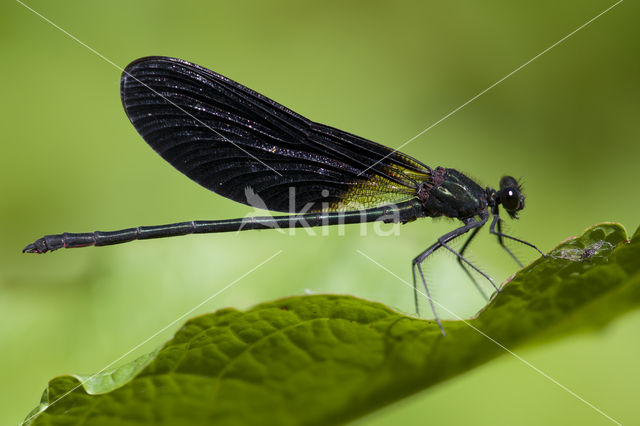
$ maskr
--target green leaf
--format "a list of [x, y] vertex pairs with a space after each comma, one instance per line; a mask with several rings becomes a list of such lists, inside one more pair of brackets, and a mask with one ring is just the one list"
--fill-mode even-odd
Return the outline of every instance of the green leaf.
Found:
[[380, 304], [346, 296], [324, 295], [293, 297], [259, 305], [245, 312], [229, 309], [191, 319], [159, 350], [130, 364], [82, 383], [84, 378], [68, 376], [54, 378], [49, 384], [37, 413], [31, 420], [33, 424], [86, 425], [302, 424], [331, 424], [353, 419], [406, 396], [463, 373], [506, 352], [500, 345], [510, 349], [525, 344], [538, 344], [572, 333], [598, 328], [640, 305], [640, 231], [629, 243], [624, 227], [607, 222], [587, 229], [581, 237], [567, 241], [519, 272], [475, 318], [467, 321], [444, 321], [447, 337], [442, 335], [434, 322], [401, 315]]

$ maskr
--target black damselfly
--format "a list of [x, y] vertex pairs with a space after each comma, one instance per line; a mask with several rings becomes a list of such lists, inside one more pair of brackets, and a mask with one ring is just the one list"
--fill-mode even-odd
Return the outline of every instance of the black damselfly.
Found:
[[[443, 247], [455, 254], [460, 265], [485, 297], [468, 267], [482, 275], [499, 291], [492, 279], [466, 259], [463, 254], [481, 227], [493, 216], [489, 232], [496, 235], [501, 246], [520, 264], [517, 258], [504, 244], [504, 237], [542, 251], [533, 245], [502, 233], [499, 205], [514, 219], [524, 207], [524, 196], [518, 182], [511, 176], [502, 177], [498, 190], [482, 187], [456, 169], [438, 167], [433, 169], [407, 155], [341, 130], [311, 121], [266, 97], [232, 80], [192, 63], [170, 57], [149, 57], [136, 60], [125, 69], [121, 78], [121, 97], [124, 108], [131, 122], [147, 143], [168, 162], [188, 177], [211, 191], [238, 202], [252, 205], [251, 199], [258, 197], [265, 209], [295, 214], [283, 216], [185, 222], [156, 226], [145, 226], [108, 232], [66, 233], [44, 236], [24, 248], [23, 252], [42, 253], [63, 248], [112, 245], [137, 240], [201, 233], [212, 233], [256, 229], [309, 227], [379, 221], [405, 223], [423, 217], [447, 217], [462, 220], [462, 226], [442, 236], [412, 261], [415, 305], [418, 312], [416, 269], [419, 274], [438, 325], [442, 328], [422, 270], [422, 264], [429, 255]], [[452, 248], [448, 242], [472, 230], [459, 252]]]

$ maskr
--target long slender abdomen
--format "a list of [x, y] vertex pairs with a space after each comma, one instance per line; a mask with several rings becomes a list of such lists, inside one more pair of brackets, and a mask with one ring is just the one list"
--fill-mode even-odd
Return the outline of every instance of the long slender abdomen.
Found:
[[26, 246], [22, 251], [26, 253], [43, 253], [52, 251], [62, 248], [74, 248], [90, 246], [102, 246], [125, 243], [130, 241], [204, 233], [230, 232], [244, 230], [292, 228], [312, 227], [380, 221], [389, 222], [405, 222], [425, 215], [418, 200], [413, 200], [396, 206], [387, 206], [359, 211], [310, 213], [298, 215], [254, 217], [224, 220], [204, 221], [193, 221], [154, 226], [144, 226], [108, 232], [100, 231], [85, 233], [66, 233], [47, 235]]

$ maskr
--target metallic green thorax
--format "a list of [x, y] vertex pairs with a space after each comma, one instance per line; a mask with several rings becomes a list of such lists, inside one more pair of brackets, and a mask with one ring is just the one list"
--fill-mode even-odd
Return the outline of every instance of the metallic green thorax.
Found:
[[420, 191], [419, 196], [423, 204], [426, 216], [433, 217], [443, 216], [461, 219], [470, 218], [480, 214], [488, 208], [487, 192], [475, 182], [460, 172], [454, 169], [449, 169], [439, 168], [434, 171], [434, 181], [432, 186], [426, 187]]

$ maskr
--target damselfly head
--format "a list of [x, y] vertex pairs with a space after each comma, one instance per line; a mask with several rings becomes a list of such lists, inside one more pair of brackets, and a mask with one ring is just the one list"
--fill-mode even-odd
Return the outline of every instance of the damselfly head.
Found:
[[525, 198], [521, 186], [516, 179], [510, 176], [503, 176], [500, 181], [500, 189], [496, 194], [496, 202], [503, 205], [503, 206], [512, 219], [518, 219], [517, 212], [523, 209], [525, 204]]

